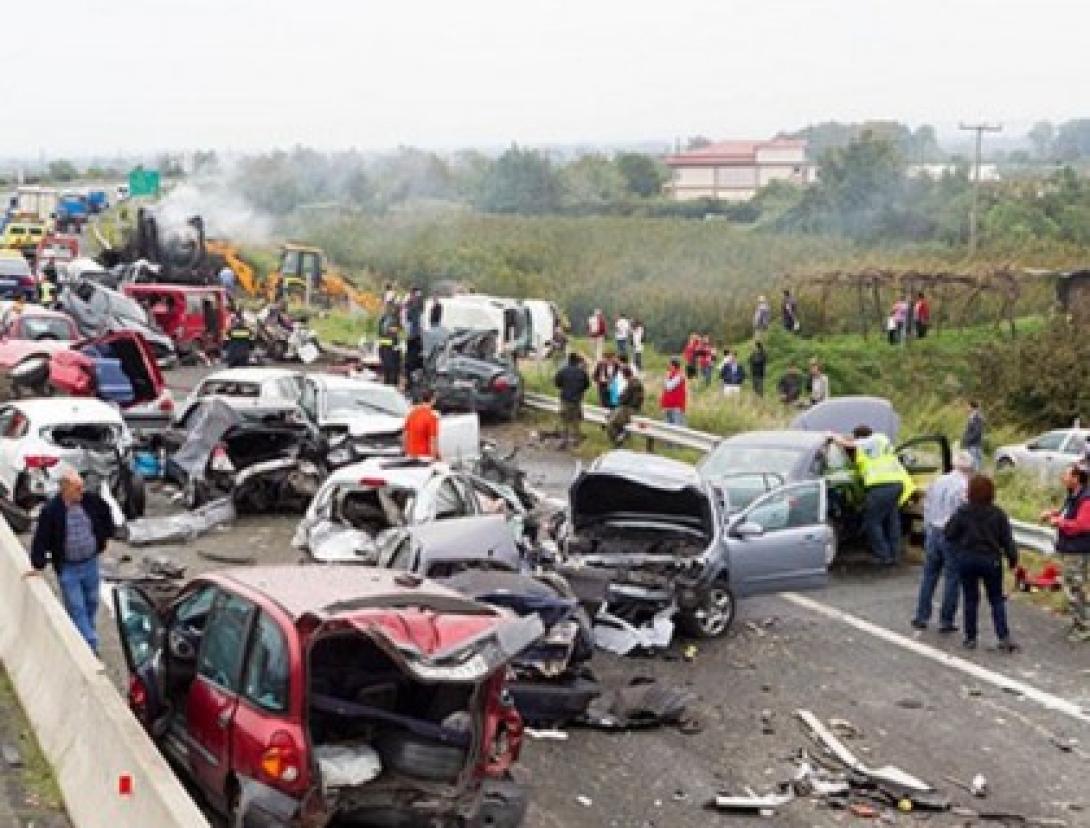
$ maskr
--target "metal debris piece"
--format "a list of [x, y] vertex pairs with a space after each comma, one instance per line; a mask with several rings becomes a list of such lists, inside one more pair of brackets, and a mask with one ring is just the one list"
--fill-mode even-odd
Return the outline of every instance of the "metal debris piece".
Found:
[[14, 768], [20, 768], [24, 764], [22, 756], [18, 748], [15, 744], [8, 742], [0, 743], [0, 755], [7, 766]]
[[528, 727], [523, 730], [527, 736], [531, 738], [540, 740], [561, 741], [566, 741], [569, 737], [567, 732], [556, 729], [537, 729]]
[[721, 794], [716, 796], [711, 804], [716, 810], [725, 811], [729, 813], [744, 813], [770, 816], [774, 814], [776, 810], [794, 800], [794, 795], [788, 792], [758, 795], [747, 788], [747, 794], [739, 796]]
[[842, 718], [831, 718], [829, 721], [829, 729], [840, 738], [852, 739], [863, 738], [863, 731], [847, 720]]
[[809, 730], [811, 735], [829, 752], [848, 768], [874, 781], [891, 783], [907, 789], [926, 792], [934, 790], [931, 785], [893, 766], [885, 766], [878, 768], [870, 768], [855, 756], [810, 710], [797, 710], [796, 715]]
[[980, 798], [986, 797], [988, 792], [988, 785], [986, 777], [982, 774], [978, 773], [973, 778], [970, 784], [969, 789], [973, 796]]
[[592, 799], [584, 795], [579, 795], [576, 799], [579, 804], [585, 807], [590, 807], [592, 804]]

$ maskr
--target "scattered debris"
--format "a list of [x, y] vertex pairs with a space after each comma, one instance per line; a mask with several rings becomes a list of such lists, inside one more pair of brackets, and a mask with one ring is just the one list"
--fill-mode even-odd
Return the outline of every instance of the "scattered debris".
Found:
[[973, 778], [970, 784], [970, 791], [975, 797], [982, 798], [986, 797], [988, 792], [988, 786], [986, 777], [982, 774], [977, 773]]
[[579, 795], [576, 799], [579, 804], [585, 807], [590, 807], [593, 803], [592, 799], [584, 795]]
[[195, 510], [176, 515], [139, 519], [127, 522], [124, 540], [131, 546], [143, 546], [155, 544], [188, 543], [218, 526], [234, 521], [236, 514], [234, 506], [230, 498], [222, 498], [210, 502]]
[[795, 798], [791, 792], [759, 795], [747, 788], [746, 795], [738, 796], [719, 794], [709, 804], [711, 808], [729, 813], [746, 814], [755, 814], [763, 816], [774, 816], [777, 809], [789, 803]]
[[570, 737], [567, 732], [556, 729], [538, 729], [527, 727], [523, 731], [528, 737], [539, 740], [558, 741], [565, 741]]
[[825, 750], [851, 770], [876, 783], [888, 783], [915, 791], [928, 792], [934, 790], [931, 785], [893, 766], [886, 766], [878, 768], [869, 768], [850, 751], [810, 710], [797, 710], [796, 715], [809, 730], [811, 736], [823, 746]]
[[897, 706], [905, 709], [912, 710], [921, 709], [925, 706], [922, 701], [915, 699], [903, 699], [896, 702]]
[[620, 655], [627, 655], [638, 650], [655, 650], [668, 648], [673, 635], [674, 625], [672, 618], [677, 612], [676, 604], [672, 603], [656, 612], [650, 622], [638, 627], [607, 611], [604, 604], [597, 614], [593, 629], [596, 646], [607, 651]]
[[629, 686], [605, 691], [590, 703], [580, 722], [589, 726], [609, 730], [635, 729], [653, 727], [665, 724], [682, 724], [686, 706], [692, 701], [692, 695], [685, 691], [660, 685], [653, 680], [636, 678]]
[[849, 807], [849, 812], [855, 817], [873, 819], [879, 817], [879, 812], [877, 808], [867, 803], [859, 802], [854, 802]]
[[256, 558], [253, 554], [245, 552], [236, 553], [201, 549], [197, 551], [198, 556], [206, 560], [234, 565], [248, 565], [256, 562]]
[[842, 718], [831, 718], [829, 721], [829, 727], [831, 731], [841, 738], [852, 739], [859, 739], [863, 737], [863, 731], [847, 720]]
[[760, 712], [761, 732], [766, 735], [771, 735], [776, 733], [772, 724], [773, 712], [768, 709], [764, 709]]
[[0, 744], [0, 756], [8, 767], [13, 768], [21, 768], [24, 763], [22, 756], [17, 746], [10, 742], [4, 742]]

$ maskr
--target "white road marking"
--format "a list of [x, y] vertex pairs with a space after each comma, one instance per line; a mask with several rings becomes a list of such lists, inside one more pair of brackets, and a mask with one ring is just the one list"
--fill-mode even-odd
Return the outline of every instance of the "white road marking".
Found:
[[1012, 691], [1051, 711], [1063, 714], [1090, 725], [1090, 711], [1073, 702], [1039, 689], [1019, 680], [988, 669], [971, 661], [948, 653], [910, 637], [892, 631], [844, 611], [796, 593], [785, 593], [782, 597], [795, 605], [848, 625], [877, 638], [1004, 690]]

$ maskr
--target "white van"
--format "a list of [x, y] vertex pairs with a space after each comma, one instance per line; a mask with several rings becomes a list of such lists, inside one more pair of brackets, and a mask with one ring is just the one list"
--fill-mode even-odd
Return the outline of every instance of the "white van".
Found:
[[561, 319], [560, 312], [553, 302], [541, 299], [526, 299], [521, 303], [529, 311], [531, 320], [531, 334], [530, 347], [533, 353], [539, 356], [545, 356], [547, 345], [552, 341], [556, 327]]
[[450, 331], [459, 330], [486, 330], [495, 331], [497, 335], [497, 348], [501, 354], [510, 353], [519, 356], [526, 356], [532, 348], [532, 320], [530, 311], [520, 301], [476, 294], [464, 294], [454, 296], [429, 299], [424, 311], [424, 327], [429, 329], [432, 309], [437, 302], [442, 306], [441, 325]]

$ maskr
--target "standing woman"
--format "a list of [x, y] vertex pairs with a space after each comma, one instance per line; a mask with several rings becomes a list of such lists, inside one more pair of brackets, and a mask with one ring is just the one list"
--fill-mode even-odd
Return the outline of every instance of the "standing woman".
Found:
[[957, 550], [960, 576], [964, 601], [964, 647], [974, 649], [977, 645], [979, 590], [982, 582], [991, 608], [994, 629], [998, 639], [998, 649], [1003, 652], [1015, 652], [1018, 648], [1011, 638], [1006, 615], [1002, 560], [1005, 556], [1011, 569], [1017, 565], [1018, 554], [1006, 512], [994, 504], [995, 491], [993, 481], [985, 475], [975, 475], [969, 481], [967, 502], [960, 507], [949, 520], [944, 530], [946, 538]]

